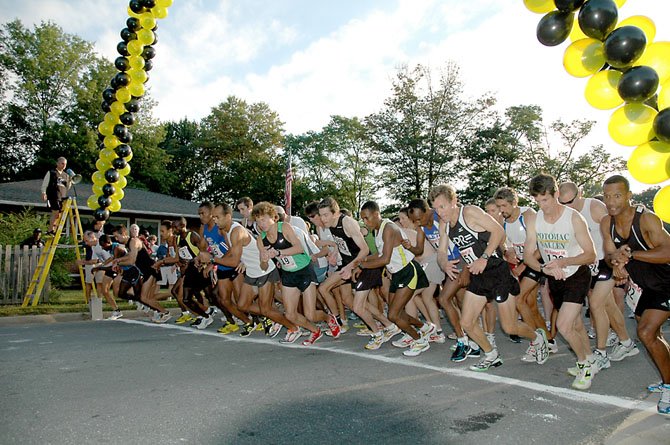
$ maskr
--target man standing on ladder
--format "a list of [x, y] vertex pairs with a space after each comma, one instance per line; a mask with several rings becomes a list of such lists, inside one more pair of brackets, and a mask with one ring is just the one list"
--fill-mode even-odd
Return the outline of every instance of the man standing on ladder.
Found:
[[63, 202], [67, 197], [68, 191], [72, 184], [70, 176], [66, 173], [67, 159], [61, 156], [57, 160], [55, 169], [49, 171], [45, 176], [41, 186], [42, 200], [47, 202], [47, 206], [51, 211], [51, 218], [49, 228], [47, 235], [54, 236], [62, 210]]

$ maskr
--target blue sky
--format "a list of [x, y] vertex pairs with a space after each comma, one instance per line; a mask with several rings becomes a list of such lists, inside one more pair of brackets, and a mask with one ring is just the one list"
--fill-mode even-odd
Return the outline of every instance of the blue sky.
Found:
[[[175, 0], [167, 19], [159, 21], [157, 54], [149, 83], [151, 94], [159, 102], [154, 114], [161, 120], [200, 119], [231, 94], [251, 102], [264, 101], [279, 114], [288, 132], [297, 133], [320, 129], [333, 114], [362, 117], [378, 110], [390, 92], [390, 83], [399, 65], [421, 63], [439, 70], [450, 59], [460, 66], [466, 94], [474, 98], [491, 91], [497, 96], [499, 109], [520, 104], [538, 104], [544, 109], [547, 122], [560, 118], [567, 120], [587, 118], [598, 122], [589, 143], [603, 143], [608, 150], [627, 157], [632, 149], [619, 147], [608, 137], [607, 126], [611, 112], [595, 110], [588, 105], [583, 96], [586, 80], [569, 77], [562, 65], [562, 55], [568, 43], [552, 48], [542, 46], [535, 37], [535, 29], [541, 16], [528, 11], [521, 0], [243, 0]], [[95, 42], [98, 53], [112, 60], [117, 56], [115, 48], [127, 17], [126, 0], [0, 0], [0, 20], [4, 22], [19, 17], [27, 26], [43, 20], [53, 20], [66, 31]], [[670, 2], [666, 0], [628, 0], [620, 11], [620, 19], [639, 14], [646, 15], [657, 23], [657, 40], [670, 40]]]

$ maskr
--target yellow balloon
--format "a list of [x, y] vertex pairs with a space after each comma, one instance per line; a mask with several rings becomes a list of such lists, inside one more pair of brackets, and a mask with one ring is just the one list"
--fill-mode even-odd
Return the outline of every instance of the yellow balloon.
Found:
[[127, 111], [126, 110], [124, 104], [118, 101], [114, 101], [111, 105], [110, 107], [112, 113], [118, 116], [119, 116]]
[[111, 165], [109, 161], [105, 159], [102, 159], [102, 152], [103, 152], [109, 149], [105, 149], [101, 151], [101, 158], [97, 160], [95, 165], [96, 165], [97, 170], [103, 172], [111, 168]]
[[173, 0], [156, 0], [156, 7], [158, 7], [167, 8], [171, 6], [173, 2]]
[[153, 16], [157, 19], [164, 19], [168, 16], [168, 12], [167, 8], [163, 7], [155, 6], [157, 7], [152, 8], [151, 12]]
[[142, 69], [131, 69], [127, 71], [127, 73], [130, 77], [132, 82], [145, 83], [148, 78], [147, 72]]
[[621, 71], [611, 70], [603, 70], [592, 76], [587, 82], [585, 90], [585, 97], [588, 103], [596, 109], [605, 110], [616, 108], [625, 102], [618, 93], [617, 88], [620, 79], [622, 75]]
[[604, 66], [606, 59], [604, 51], [604, 43], [598, 40], [590, 38], [575, 41], [569, 45], [564, 54], [563, 64], [567, 72], [574, 77], [586, 77], [596, 73]]
[[103, 122], [98, 125], [98, 130], [101, 134], [105, 136], [109, 136], [113, 135], [113, 124], [107, 123], [108, 122]]
[[131, 173], [131, 169], [129, 164], [125, 164], [127, 165], [122, 169], [118, 170], [119, 174], [124, 177]]
[[104, 139], [104, 146], [110, 149], [113, 149], [119, 145], [120, 145], [120, 143], [119, 139], [115, 136], [106, 136]]
[[621, 8], [626, 2], [626, 0], [614, 0], [618, 8]]
[[142, 29], [138, 31], [137, 32], [137, 39], [141, 44], [146, 45], [150, 45], [153, 43], [154, 39], [154, 33], [150, 30], [152, 29]]
[[139, 14], [135, 13], [129, 6], [127, 9], [128, 16], [138, 18], [140, 17]]
[[[100, 151], [100, 160], [107, 164], [106, 168], [97, 168], [101, 171], [105, 171], [110, 168], [111, 168], [111, 162], [118, 157], [114, 150], [109, 148], [106, 148]], [[96, 165], [97, 167], [97, 162]]]
[[656, 26], [654, 22], [648, 17], [640, 15], [635, 15], [637, 16], [632, 16], [623, 20], [617, 24], [616, 29], [625, 26], [634, 26], [639, 28], [643, 31], [645, 35], [647, 40], [647, 44], [652, 43], [656, 35]]
[[109, 112], [110, 113], [106, 113], [104, 117], [104, 121], [113, 127], [113, 125], [120, 123], [119, 115]]
[[141, 27], [147, 30], [149, 30], [153, 29], [156, 25], [156, 20], [150, 12], [146, 12], [141, 14], [140, 19], [140, 23]]
[[637, 147], [631, 155], [627, 163], [629, 172], [638, 181], [647, 184], [657, 184], [670, 179], [670, 144], [658, 141], [651, 141]]
[[127, 161], [125, 162], [130, 162], [132, 160], [133, 156], [132, 150], [129, 155], [123, 158]]
[[569, 38], [572, 42], [587, 38], [589, 37], [582, 31], [580, 26], [579, 25], [577, 20], [574, 20], [572, 29], [570, 33]]
[[127, 179], [123, 176], [120, 176], [118, 181], [114, 184], [117, 188], [117, 194], [120, 190], [122, 193], [122, 189], [126, 187], [127, 183]]
[[115, 193], [111, 196], [112, 198], [117, 200], [120, 201], [124, 198], [125, 194], [121, 187], [119, 187], [119, 183], [121, 180], [121, 178], [125, 181], [125, 177], [121, 177], [120, 177], [119, 181], [118, 180], [116, 184], [115, 183], [116, 189]]
[[659, 111], [664, 109], [670, 107], [670, 80], [662, 84], [660, 89], [658, 95], [657, 103]]
[[125, 104], [131, 100], [131, 94], [127, 87], [120, 87], [116, 92], [116, 99], [120, 102]]
[[112, 202], [108, 208], [111, 212], [117, 212], [121, 210], [121, 203], [117, 200], [112, 199]]
[[90, 209], [94, 210], [98, 208], [99, 208], [97, 197], [94, 193], [92, 196], [91, 194], [87, 200], [87, 205]]
[[92, 180], [93, 184], [101, 185], [101, 186], [105, 184], [107, 182], [103, 173], [99, 171], [95, 171], [92, 176]]
[[644, 104], [632, 103], [619, 108], [612, 115], [609, 122], [608, 129], [610, 135], [615, 142], [625, 146], [638, 146], [652, 139], [655, 135], [653, 129], [653, 122], [658, 112], [652, 108]]
[[670, 223], [670, 186], [666, 186], [659, 190], [656, 194], [654, 198], [653, 205], [653, 209], [657, 216], [665, 222]]
[[527, 9], [535, 13], [541, 14], [545, 14], [554, 10], [555, 9], [554, 0], [524, 0], [524, 4]]
[[143, 44], [137, 40], [131, 40], [131, 41], [127, 43], [127, 49], [131, 56], [139, 56], [142, 52], [144, 48]]
[[130, 67], [133, 69], [143, 69], [145, 65], [145, 59], [139, 55], [135, 56], [132, 56], [128, 57]]
[[143, 84], [142, 83], [133, 81], [128, 87], [130, 93], [135, 97], [142, 97], [145, 93], [145, 88]]
[[92, 186], [92, 190], [94, 194], [94, 195], [98, 195], [98, 196], [103, 194], [102, 189], [102, 185], [100, 184], [93, 184]]
[[661, 84], [670, 79], [670, 42], [664, 41], [650, 43], [646, 48], [643, 54], [634, 64], [636, 66], [648, 66], [654, 69], [657, 73]]

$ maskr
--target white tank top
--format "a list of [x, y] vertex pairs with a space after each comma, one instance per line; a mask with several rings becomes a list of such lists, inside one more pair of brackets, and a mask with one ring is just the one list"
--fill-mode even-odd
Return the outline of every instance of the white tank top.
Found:
[[516, 253], [517, 258], [522, 261], [524, 257], [524, 246], [526, 238], [526, 226], [523, 215], [529, 208], [527, 207], [519, 207], [520, 211], [519, 217], [515, 221], [511, 222], [504, 221], [503, 225], [504, 227], [507, 239], [511, 242]]
[[233, 222], [228, 233], [229, 241], [231, 238], [231, 233], [236, 227], [240, 227], [248, 233], [251, 239], [247, 245], [242, 247], [242, 253], [241, 262], [246, 266], [245, 275], [251, 278], [258, 278], [272, 272], [276, 267], [273, 261], [268, 261], [268, 270], [263, 270], [260, 265], [260, 253], [255, 239], [251, 231], [240, 224], [236, 222]]
[[[408, 264], [415, 256], [408, 250], [399, 245], [399, 246], [393, 248], [390, 262], [386, 266], [387, 270], [392, 274], [398, 272]], [[393, 224], [391, 220], [387, 219], [383, 219], [380, 227], [375, 237], [375, 245], [377, 246], [378, 252], [382, 252], [384, 247], [383, 234], [386, 224], [390, 223]], [[408, 238], [402, 228], [399, 227], [403, 240], [407, 240]]]
[[[537, 234], [537, 243], [541, 254], [545, 264], [554, 259], [568, 257], [575, 257], [583, 252], [575, 236], [574, 227], [572, 223], [572, 215], [577, 214], [581, 218], [578, 212], [568, 207], [564, 207], [563, 212], [559, 219], [553, 224], [548, 223], [544, 218], [544, 214], [542, 210], [538, 212], [535, 226]], [[562, 268], [568, 278], [578, 270], [579, 266], [572, 265]]]
[[591, 206], [593, 199], [591, 198], [585, 198], [583, 207], [580, 213], [586, 221], [589, 231], [594, 243], [596, 251], [597, 260], [601, 260], [604, 259], [604, 243], [600, 228], [600, 224], [595, 222], [591, 214]]

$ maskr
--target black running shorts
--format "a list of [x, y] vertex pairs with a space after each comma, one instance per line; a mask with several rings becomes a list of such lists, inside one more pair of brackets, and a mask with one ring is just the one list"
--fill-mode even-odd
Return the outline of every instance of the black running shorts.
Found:
[[555, 307], [559, 310], [563, 303], [574, 303], [582, 305], [589, 291], [591, 280], [591, 269], [585, 265], [581, 265], [576, 272], [565, 280], [557, 280], [550, 276], [547, 277], [549, 285], [550, 294]]

